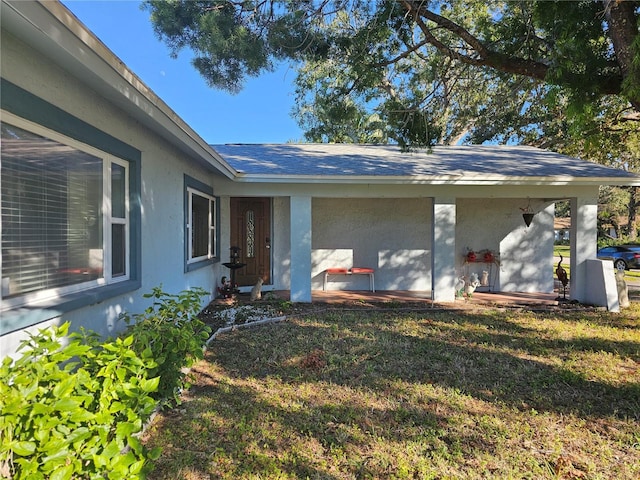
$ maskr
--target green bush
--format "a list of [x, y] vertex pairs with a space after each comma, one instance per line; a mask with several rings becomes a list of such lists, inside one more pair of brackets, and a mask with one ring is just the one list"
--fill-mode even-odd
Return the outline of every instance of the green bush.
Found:
[[83, 332], [68, 334], [69, 324], [42, 330], [21, 344], [22, 356], [14, 362], [8, 357], [0, 365], [0, 478], [45, 480], [88, 479], [144, 479], [152, 466], [150, 462], [160, 456], [160, 449], [147, 450], [136, 437], [159, 403], [171, 404], [179, 402], [179, 390], [188, 385], [184, 369], [203, 356], [203, 348], [211, 330], [197, 317], [205, 290], [193, 289], [173, 296], [157, 288], [144, 297], [156, 299], [143, 314], [123, 315], [130, 325], [120, 337], [102, 343], [96, 334]]
[[136, 479], [145, 478], [149, 466], [148, 459], [158, 458], [159, 450], [148, 451], [136, 437], [156, 406], [156, 401], [149, 395], [157, 389], [159, 378], [150, 378], [147, 373], [156, 366], [148, 351], [139, 356], [131, 348], [133, 337], [120, 338], [100, 344], [94, 335], [71, 334], [67, 345], [63, 346], [62, 339], [68, 336], [69, 323], [31, 335], [19, 348], [25, 352], [14, 362], [6, 357], [0, 368], [0, 477], [19, 479]]
[[200, 312], [201, 298], [208, 293], [200, 288], [186, 290], [178, 294], [168, 294], [158, 287], [144, 297], [155, 299], [154, 303], [141, 314], [129, 315], [124, 313], [123, 317], [129, 326], [124, 334], [134, 338], [132, 348], [139, 354], [149, 350], [157, 365], [150, 370], [150, 376], [160, 376], [159, 389], [152, 395], [161, 403], [171, 406], [179, 403], [180, 390], [189, 386], [188, 378], [185, 369], [204, 356], [203, 348], [211, 333], [211, 328], [196, 316]]

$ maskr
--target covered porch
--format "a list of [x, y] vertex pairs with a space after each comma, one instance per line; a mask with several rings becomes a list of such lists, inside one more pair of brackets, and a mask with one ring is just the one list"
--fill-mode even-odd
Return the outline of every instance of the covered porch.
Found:
[[[554, 202], [569, 199], [571, 204], [570, 298], [584, 304], [602, 304], [602, 275], [593, 275], [586, 266], [596, 258], [598, 187], [607, 184], [634, 184], [640, 181], [635, 175], [534, 148], [491, 146], [436, 147], [428, 151], [403, 152], [396, 146], [305, 144], [301, 145], [225, 145], [213, 147], [242, 175], [238, 182], [218, 178], [213, 190], [221, 196], [221, 217], [229, 222], [221, 224], [221, 232], [235, 222], [225, 206], [234, 196], [271, 198], [272, 204], [271, 234], [265, 246], [272, 261], [269, 288], [287, 291], [292, 302], [305, 303], [364, 295], [368, 279], [352, 277], [333, 279], [322, 292], [326, 272], [332, 269], [366, 268], [375, 270], [375, 293], [366, 293], [367, 297], [389, 302], [401, 297], [436, 304], [465, 302], [455, 299], [461, 277], [487, 279], [468, 302], [509, 303], [553, 302], [558, 295], [554, 290], [553, 242]], [[468, 252], [491, 252], [492, 262], [469, 261]], [[523, 212], [536, 218], [523, 222]], [[229, 247], [222, 236], [221, 251]]]

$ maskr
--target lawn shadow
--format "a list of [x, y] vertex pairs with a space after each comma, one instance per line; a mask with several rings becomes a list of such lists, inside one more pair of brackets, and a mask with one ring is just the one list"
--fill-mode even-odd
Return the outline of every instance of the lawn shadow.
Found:
[[[282, 473], [299, 478], [320, 478], [330, 480], [344, 478], [345, 468], [355, 478], [388, 478], [394, 474], [389, 469], [390, 461], [359, 454], [369, 449], [371, 443], [380, 442], [389, 445], [409, 443], [422, 445], [422, 450], [416, 453], [428, 464], [432, 453], [445, 451], [450, 455], [464, 455], [472, 449], [481, 449], [488, 455], [496, 455], [495, 444], [473, 432], [454, 437], [446, 433], [448, 421], [447, 409], [433, 401], [418, 405], [408, 398], [401, 402], [394, 401], [387, 404], [377, 394], [372, 397], [383, 405], [372, 406], [358, 391], [348, 387], [337, 396], [310, 395], [301, 405], [293, 406], [288, 402], [289, 393], [283, 389], [283, 397], [267, 399], [253, 382], [237, 377], [238, 382], [230, 382], [208, 371], [206, 362], [217, 363], [218, 359], [211, 355], [193, 370], [197, 380], [185, 399], [183, 414], [164, 416], [154, 428], [183, 432], [179, 449], [168, 448], [157, 462], [157, 469], [168, 474], [154, 478], [172, 478], [171, 465], [189, 463], [194, 458], [205, 458], [189, 467], [206, 477], [217, 462], [216, 455], [237, 462], [230, 470], [232, 478], [246, 478], [253, 473], [280, 478]], [[313, 380], [314, 373], [297, 378], [300, 389]], [[336, 457], [336, 464], [317, 460], [327, 456]], [[207, 445], [208, 453], [202, 454], [202, 445]], [[342, 463], [341, 472], [332, 472]], [[417, 474], [421, 465], [412, 466]], [[336, 385], [326, 385], [335, 392]], [[282, 458], [277, 454], [282, 452], [288, 452]], [[292, 384], [290, 379], [282, 382]]]
[[[437, 313], [418, 320], [419, 331], [403, 332], [393, 314], [378, 314], [363, 322], [355, 316], [348, 328], [336, 329], [329, 316], [324, 323], [288, 323], [271, 329], [272, 336], [268, 344], [260, 344], [260, 337], [249, 333], [229, 348], [238, 355], [227, 356], [225, 344], [212, 351], [212, 360], [225, 367], [227, 374], [263, 378], [273, 375], [285, 381], [308, 381], [307, 373], [291, 358], [303, 356], [316, 349], [325, 353], [327, 363], [318, 379], [344, 385], [369, 385], [373, 381], [397, 379], [412, 382], [429, 383], [460, 390], [477, 398], [508, 403], [519, 408], [533, 408], [539, 411], [572, 413], [584, 418], [596, 416], [615, 416], [619, 418], [640, 418], [640, 387], [637, 383], [616, 385], [592, 380], [561, 365], [545, 363], [546, 357], [564, 358], [569, 352], [611, 352], [637, 363], [640, 345], [634, 342], [581, 338], [575, 339], [541, 339], [538, 331], [500, 320], [493, 315], [475, 313], [450, 315]], [[476, 325], [482, 329], [469, 329], [467, 325]]]
[[637, 362], [639, 348], [636, 342], [577, 339], [540, 338], [540, 332], [493, 314], [463, 313], [413, 314], [331, 312], [222, 335], [208, 349], [205, 359], [194, 367], [195, 383], [185, 395], [182, 413], [164, 415], [155, 425], [156, 430], [171, 430], [179, 440], [168, 446], [158, 462], [158, 475], [152, 478], [175, 478], [177, 465], [185, 464], [198, 474], [192, 478], [208, 478], [220, 464], [239, 479], [255, 470], [276, 477], [281, 474], [303, 478], [344, 479], [325, 458], [333, 458], [355, 478], [389, 478], [388, 462], [362, 454], [372, 443], [420, 445], [412, 469], [419, 479], [421, 461], [427, 462], [439, 451], [453, 457], [467, 458], [479, 451], [490, 457], [497, 456], [495, 440], [476, 429], [458, 431], [449, 428], [466, 398], [476, 399], [497, 409], [504, 405], [523, 412], [531, 411], [570, 414], [589, 421], [602, 418], [639, 419], [640, 385], [632, 384], [613, 385], [589, 379], [548, 358], [561, 359], [568, 352], [612, 352]]

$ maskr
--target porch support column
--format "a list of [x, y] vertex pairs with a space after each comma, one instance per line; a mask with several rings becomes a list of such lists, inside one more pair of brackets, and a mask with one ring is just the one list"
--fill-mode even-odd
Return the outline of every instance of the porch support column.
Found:
[[456, 273], [455, 257], [456, 201], [455, 197], [434, 197], [433, 202], [432, 253], [431, 258], [432, 282], [432, 300], [440, 302], [455, 302], [455, 287]]
[[571, 199], [570, 258], [570, 295], [571, 299], [590, 304], [587, 285], [587, 260], [597, 258], [597, 189], [592, 196], [584, 196]]
[[290, 300], [293, 302], [305, 302], [310, 303], [312, 299], [311, 274], [312, 230], [311, 196], [292, 196], [290, 199], [290, 233], [291, 237], [290, 292]]

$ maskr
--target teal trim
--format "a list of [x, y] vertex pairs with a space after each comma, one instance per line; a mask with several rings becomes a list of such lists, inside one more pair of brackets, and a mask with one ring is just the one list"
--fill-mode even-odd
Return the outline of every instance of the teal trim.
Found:
[[0, 104], [2, 108], [16, 115], [89, 145], [128, 161], [141, 161], [141, 152], [133, 147], [102, 131], [8, 81], [2, 78], [0, 85], [2, 93], [0, 97]]
[[187, 189], [191, 188], [213, 197], [214, 196], [212, 187], [186, 174], [184, 176], [184, 220], [185, 224], [184, 229], [184, 271], [188, 272], [203, 268], [213, 264], [219, 262], [219, 253], [217, 247], [219, 244], [219, 202], [216, 197], [215, 206], [216, 210], [215, 215], [216, 236], [215, 240], [216, 244], [216, 255], [211, 259], [204, 260], [194, 263], [188, 263], [189, 258], [188, 247], [189, 243], [188, 232], [186, 227], [186, 223], [189, 216], [189, 197]]
[[141, 165], [142, 155], [139, 150], [96, 128], [57, 107], [2, 78], [0, 85], [1, 90], [0, 103], [2, 109], [30, 121], [113, 155], [129, 162], [130, 240], [130, 249], [129, 280], [122, 282], [94, 288], [90, 290], [63, 296], [47, 304], [28, 305], [10, 311], [2, 312], [2, 321], [0, 327], [0, 336], [59, 316], [64, 313], [95, 304], [104, 300], [136, 290], [141, 287], [142, 270], [141, 259], [142, 246], [141, 237]]
[[185, 174], [184, 177], [184, 182], [185, 194], [187, 188], [192, 188], [210, 196], [214, 196], [213, 193], [213, 188], [205, 183]]
[[35, 305], [29, 305], [2, 313], [2, 322], [0, 322], [0, 336], [32, 326], [45, 321], [59, 317], [65, 313], [87, 306], [92, 305], [116, 296], [140, 289], [142, 282], [130, 280], [64, 296], [48, 302], [42, 302]]

